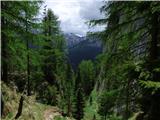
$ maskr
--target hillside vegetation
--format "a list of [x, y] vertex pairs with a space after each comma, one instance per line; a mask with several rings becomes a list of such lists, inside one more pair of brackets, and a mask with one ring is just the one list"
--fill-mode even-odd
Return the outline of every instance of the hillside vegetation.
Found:
[[[104, 1], [100, 10], [104, 15], [103, 19], [90, 20], [86, 24], [90, 27], [102, 25], [106, 26], [103, 31], [95, 32], [91, 32], [87, 34], [86, 39], [92, 38], [99, 41], [95, 42], [91, 41], [72, 40], [67, 44], [64, 35], [60, 28], [60, 20], [55, 14], [52, 9], [48, 9], [45, 4], [43, 10], [40, 9], [44, 3], [43, 1], [1, 1], [1, 50], [2, 54], [1, 69], [1, 79], [2, 93], [1, 114], [3, 120], [11, 120], [15, 119], [26, 120], [69, 120], [73, 119], [78, 120], [159, 120], [160, 116], [160, 13], [160, 5], [158, 1], [135, 1], [131, 2], [123, 1]], [[78, 43], [71, 49], [67, 48], [73, 43]], [[103, 48], [97, 47], [97, 43], [101, 43]], [[73, 33], [66, 38], [71, 40]], [[75, 61], [75, 66], [71, 63]], [[67, 52], [70, 52], [69, 57]], [[82, 39], [83, 36], [78, 37]]]
[[[37, 102], [35, 98], [35, 94], [34, 96], [28, 96], [30, 97], [24, 96], [23, 108], [21, 116], [20, 115], [19, 120], [53, 120], [74, 120], [72, 119], [67, 117], [63, 117], [62, 115], [62, 111], [60, 109], [55, 106], [48, 105]], [[15, 87], [7, 86], [5, 83], [1, 82], [1, 87], [3, 96], [2, 96], [3, 101], [5, 101], [4, 108], [4, 113], [2, 117], [2, 120], [13, 120], [15, 117], [16, 116], [19, 105], [19, 101], [20, 99], [22, 94], [18, 93]]]

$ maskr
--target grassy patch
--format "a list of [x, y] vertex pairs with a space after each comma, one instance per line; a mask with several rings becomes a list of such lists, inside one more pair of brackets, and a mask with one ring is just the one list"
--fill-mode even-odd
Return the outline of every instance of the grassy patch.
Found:
[[[20, 93], [16, 92], [16, 89], [12, 87], [8, 86], [2, 82], [1, 81], [1, 86], [3, 98], [4, 104], [4, 115], [2, 116], [2, 120], [13, 120], [16, 115], [18, 109], [19, 103], [19, 102], [21, 95]], [[23, 103], [23, 107], [22, 114], [19, 118], [19, 120], [44, 120], [43, 115], [44, 110], [48, 108], [49, 106], [39, 103], [36, 102], [35, 97], [36, 96], [29, 96], [31, 97], [25, 96], [24, 95], [25, 99]]]

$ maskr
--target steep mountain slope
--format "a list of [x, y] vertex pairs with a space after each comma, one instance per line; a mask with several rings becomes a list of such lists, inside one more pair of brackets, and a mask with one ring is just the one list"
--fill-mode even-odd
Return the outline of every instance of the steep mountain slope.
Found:
[[72, 34], [66, 34], [65, 36], [68, 48], [68, 55], [70, 62], [71, 63], [73, 68], [76, 69], [79, 63], [83, 60], [94, 60], [96, 56], [102, 52], [102, 46], [99, 39], [95, 37], [81, 37], [71, 33]]
[[76, 45], [82, 41], [86, 40], [85, 39], [85, 37], [83, 37], [77, 34], [69, 33], [65, 33], [64, 36], [66, 40], [67, 48], [71, 48]]

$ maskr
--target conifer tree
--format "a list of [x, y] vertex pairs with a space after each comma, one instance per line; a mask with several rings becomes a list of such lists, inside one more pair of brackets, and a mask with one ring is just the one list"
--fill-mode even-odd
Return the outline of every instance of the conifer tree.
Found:
[[[33, 28], [36, 24], [34, 18], [38, 13], [40, 2], [34, 1], [36, 2], [27, 1], [23, 2], [15, 1], [1, 1], [2, 5], [2, 14], [1, 12], [2, 18], [2, 23], [5, 22], [2, 25], [2, 79], [4, 77], [11, 77], [13, 74], [18, 76], [19, 75], [15, 73], [18, 72], [19, 74], [26, 73], [23, 71], [26, 71], [27, 67], [25, 63], [27, 62], [27, 53], [28, 53], [26, 45], [27, 40], [26, 37], [31, 43], [31, 38], [33, 38], [37, 35], [33, 34]], [[26, 33], [26, 22], [28, 25], [28, 30]], [[26, 14], [28, 14], [28, 18], [26, 20]], [[8, 71], [7, 72], [3, 72], [3, 68], [4, 66], [4, 71]], [[3, 74], [7, 74], [5, 75], [3, 75]], [[10, 69], [7, 68], [9, 67]]]
[[72, 70], [71, 66], [68, 62], [67, 67], [66, 74], [65, 87], [64, 85], [65, 89], [65, 91], [66, 97], [65, 95], [66, 100], [67, 110], [67, 114], [70, 118], [73, 111], [73, 106], [74, 92], [74, 85], [75, 87], [74, 80], [74, 74]]
[[[61, 100], [58, 99], [59, 103], [64, 97], [64, 89], [65, 83], [64, 78], [65, 80], [66, 65], [65, 46], [65, 42], [60, 30], [57, 15], [56, 17], [51, 9], [46, 10], [46, 8], [45, 7], [44, 16], [44, 17], [42, 21], [42, 28], [43, 34], [42, 32], [43, 39], [40, 40], [44, 41], [42, 45], [41, 54], [43, 63], [42, 64], [42, 69], [45, 81], [42, 81], [42, 83], [46, 81], [47, 81], [47, 85], [49, 84], [54, 87], [52, 88], [55, 89], [55, 86], [58, 91], [59, 97]], [[47, 97], [47, 95], [42, 95], [46, 93], [43, 92], [39, 92], [40, 94], [40, 96]], [[47, 93], [54, 96], [58, 96], [51, 93], [48, 93], [52, 91], [48, 91]], [[57, 99], [56, 97], [55, 99]], [[49, 99], [48, 101], [50, 101]]]
[[84, 114], [84, 109], [83, 111], [84, 107], [84, 99], [83, 90], [80, 86], [80, 84], [77, 90], [76, 97], [75, 107], [75, 111], [73, 115], [76, 120], [81, 120], [83, 118]]
[[50, 9], [46, 11], [45, 11], [44, 15], [43, 24], [44, 38], [45, 40], [43, 48], [44, 62], [43, 68], [45, 79], [50, 83], [55, 84], [55, 72], [54, 74], [55, 67], [55, 63], [54, 65], [55, 60], [54, 56], [55, 48], [53, 47], [54, 43], [54, 38], [56, 34], [57, 31], [58, 33], [58, 25], [56, 16], [54, 15], [51, 9]]
[[93, 64], [91, 60], [90, 62], [89, 60], [87, 61], [82, 61], [79, 65], [79, 74], [78, 78], [79, 77], [77, 80], [79, 81], [77, 81], [78, 83], [76, 84], [81, 84], [84, 91], [85, 96], [89, 96], [89, 95], [91, 92], [94, 86], [95, 78], [95, 69]]
[[[26, 66], [26, 62], [28, 65], [29, 61], [28, 58], [29, 52], [28, 47], [29, 49], [29, 45], [31, 38], [35, 38], [35, 34], [33, 34], [33, 26], [36, 25], [35, 21], [33, 20], [36, 15], [37, 15], [41, 2], [35, 1], [27, 1], [23, 2], [17, 1], [1, 1], [2, 5], [2, 14], [1, 12], [2, 18], [2, 80], [8, 83], [12, 81], [13, 82], [18, 86], [18, 90], [22, 92], [22, 95], [20, 101], [19, 107], [16, 118], [17, 118], [21, 115], [23, 106], [23, 94], [25, 93], [26, 87], [27, 85], [28, 91], [28, 96], [30, 92], [30, 84], [27, 83], [28, 80], [29, 83], [29, 79], [27, 80], [27, 76], [29, 78], [29, 72], [25, 72], [30, 70], [29, 66]], [[27, 47], [26, 45], [27, 42]]]

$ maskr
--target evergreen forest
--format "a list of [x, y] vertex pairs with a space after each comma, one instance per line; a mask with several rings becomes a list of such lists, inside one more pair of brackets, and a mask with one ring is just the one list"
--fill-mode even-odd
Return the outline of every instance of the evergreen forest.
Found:
[[[101, 45], [101, 49], [94, 50], [93, 43], [88, 47], [91, 42], [84, 41], [76, 45], [76, 49], [80, 54], [73, 53], [80, 57], [84, 55], [90, 56], [96, 53], [95, 59], [84, 59], [78, 60], [75, 57], [76, 65], [69, 58], [70, 50], [67, 43], [71, 38], [67, 39], [61, 29], [59, 17], [55, 14], [54, 9], [49, 8], [45, 5], [45, 1], [29, 0], [27, 1], [1, 1], [1, 89], [1, 120], [64, 120], [160, 120], [160, 1], [103, 1], [103, 4], [99, 10], [104, 16], [102, 19], [94, 19], [84, 22], [87, 26], [92, 27], [104, 25], [104, 30], [98, 31], [87, 32], [86, 38], [91, 39], [96, 39]], [[80, 51], [85, 49], [88, 52]], [[91, 12], [95, 13], [94, 8]], [[90, 47], [93, 49], [89, 51]], [[73, 52], [76, 50], [72, 49]]]

